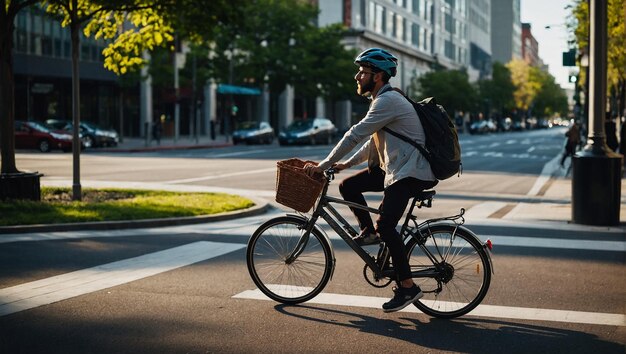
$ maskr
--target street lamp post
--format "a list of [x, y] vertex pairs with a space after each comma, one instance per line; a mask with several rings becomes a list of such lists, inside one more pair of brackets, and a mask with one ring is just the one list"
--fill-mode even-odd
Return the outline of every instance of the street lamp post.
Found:
[[589, 132], [586, 146], [572, 158], [573, 167], [572, 182], [572, 222], [590, 225], [619, 225], [621, 188], [621, 173], [622, 155], [616, 154], [606, 146], [604, 126], [606, 106], [607, 70], [607, 2], [600, 0], [590, 0], [590, 40], [589, 113]]

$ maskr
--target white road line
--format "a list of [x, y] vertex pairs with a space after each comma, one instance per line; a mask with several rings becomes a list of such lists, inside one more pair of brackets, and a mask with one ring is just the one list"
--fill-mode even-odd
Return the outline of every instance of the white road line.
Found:
[[276, 172], [276, 167], [269, 168], [243, 171], [214, 175], [184, 179], [175, 180], [160, 182], [167, 184], [177, 184], [194, 182], [225, 178], [236, 176], [255, 174], [271, 172]]
[[551, 160], [545, 164], [540, 175], [536, 180], [533, 186], [526, 195], [531, 196], [536, 196], [541, 190], [545, 183], [547, 183], [550, 178], [554, 172], [558, 169], [558, 164], [560, 159], [560, 155], [557, 155]]
[[235, 152], [226, 153], [214, 154], [215, 155], [207, 154], [206, 157], [209, 158], [221, 158], [225, 157], [242, 156], [248, 156], [248, 155], [264, 153], [268, 152], [270, 150], [262, 149], [258, 149], [254, 150], [250, 150]]
[[626, 242], [620, 241], [609, 241], [587, 240], [548, 238], [542, 238], [515, 236], [481, 235], [480, 237], [486, 240], [488, 237], [493, 242], [495, 250], [499, 246], [531, 247], [542, 248], [568, 249], [592, 251], [607, 251], [626, 252]]
[[[480, 305], [466, 316], [472, 316], [522, 320], [576, 323], [599, 325], [626, 326], [626, 316], [622, 314], [599, 313], [564, 310], [545, 309], [488, 305]], [[380, 309], [383, 303], [387, 301], [387, 298], [349, 295], [342, 294], [322, 293], [306, 303], [316, 304], [373, 308]], [[239, 299], [264, 300], [274, 301], [265, 296], [260, 290], [256, 289], [242, 292], [232, 297]], [[402, 310], [404, 312], [422, 313], [413, 306], [409, 306]]]
[[45, 305], [134, 281], [202, 261], [223, 255], [245, 247], [243, 244], [218, 243], [213, 242], [201, 241], [141, 256], [43, 279], [7, 288], [0, 289], [0, 316], [1, 316]]

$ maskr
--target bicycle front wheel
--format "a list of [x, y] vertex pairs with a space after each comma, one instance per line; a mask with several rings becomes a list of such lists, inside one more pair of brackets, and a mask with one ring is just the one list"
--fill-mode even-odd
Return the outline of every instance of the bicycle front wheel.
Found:
[[270, 298], [281, 303], [294, 304], [310, 300], [323, 290], [331, 277], [334, 264], [333, 252], [326, 238], [316, 228], [311, 232], [304, 248], [293, 261], [288, 259], [293, 253], [305, 231], [305, 221], [301, 218], [290, 216], [285, 216], [272, 219], [260, 226], [253, 234], [248, 243], [246, 255], [248, 269], [253, 281], [264, 294]]
[[470, 233], [461, 228], [457, 228], [453, 225], [435, 225], [430, 227], [424, 227], [421, 231], [426, 238], [423, 246], [434, 259], [429, 258], [426, 252], [422, 250], [416, 239], [411, 238], [407, 245], [409, 261], [412, 271], [434, 270], [437, 275], [433, 277], [422, 277], [414, 278], [415, 283], [423, 290], [424, 297], [414, 303], [419, 310], [431, 316], [441, 318], [453, 318], [466, 314], [475, 308], [484, 298], [488, 290], [491, 279], [491, 266], [487, 252], [479, 240]]

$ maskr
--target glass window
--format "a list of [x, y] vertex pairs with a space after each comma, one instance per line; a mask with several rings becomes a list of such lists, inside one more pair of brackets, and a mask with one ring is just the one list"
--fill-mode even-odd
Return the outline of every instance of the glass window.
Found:
[[402, 36], [402, 40], [405, 42], [407, 42], [407, 34], [409, 30], [407, 27], [407, 22], [406, 18], [403, 18], [402, 21], [402, 29], [403, 27]]
[[453, 60], [455, 59], [455, 48], [454, 44], [450, 41], [449, 40], [445, 40], [444, 47], [444, 55], [449, 58]]
[[450, 33], [454, 33], [453, 19], [451, 14], [449, 13], [445, 13], [444, 16], [444, 27], [446, 31]]
[[376, 20], [375, 13], [376, 5], [374, 2], [370, 1], [369, 4], [369, 12], [367, 17], [369, 20], [369, 28], [370, 28], [375, 31], [376, 30], [376, 26], [375, 24]]
[[420, 4], [422, 0], [412, 0], [412, 12], [415, 14], [419, 16], [421, 12], [421, 9]]
[[385, 8], [379, 4], [375, 5], [375, 19], [374, 28], [375, 32], [383, 34], [385, 33], [386, 26], [385, 15]]
[[41, 55], [42, 51], [41, 35], [42, 31], [42, 21], [41, 16], [37, 15], [33, 15], [32, 18], [33, 22], [32, 23], [30, 48], [29, 53], [37, 55]]
[[421, 47], [420, 46], [420, 28], [418, 24], [413, 23], [411, 27], [411, 44], [417, 48]]
[[366, 2], [365, 0], [361, 0], [360, 13], [361, 11], [361, 25], [365, 27], [367, 25], [366, 20], [367, 16], [366, 15]]
[[72, 54], [71, 49], [71, 43], [69, 39], [67, 38], [63, 41], [64, 47], [64, 49], [63, 56], [67, 58], [71, 58]]

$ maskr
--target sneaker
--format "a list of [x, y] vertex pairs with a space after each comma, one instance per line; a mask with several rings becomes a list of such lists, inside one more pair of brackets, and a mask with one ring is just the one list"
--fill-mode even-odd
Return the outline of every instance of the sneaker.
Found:
[[377, 244], [381, 242], [380, 236], [376, 233], [372, 233], [370, 232], [366, 229], [361, 232], [357, 237], [353, 238], [354, 241], [360, 246], [372, 245]]
[[385, 313], [398, 311], [404, 308], [410, 304], [423, 297], [423, 294], [421, 290], [418, 286], [414, 284], [411, 288], [394, 287], [394, 296], [391, 300], [387, 302], [382, 305], [383, 310]]

